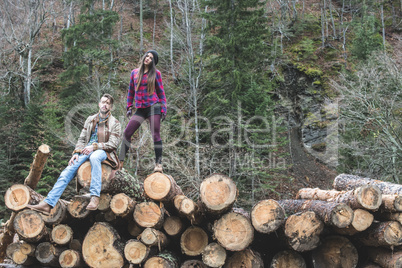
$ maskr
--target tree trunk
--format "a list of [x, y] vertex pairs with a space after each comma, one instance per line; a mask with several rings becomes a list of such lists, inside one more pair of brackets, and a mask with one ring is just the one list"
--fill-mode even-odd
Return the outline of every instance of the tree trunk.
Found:
[[144, 191], [146, 195], [153, 200], [166, 202], [170, 201], [177, 195], [182, 195], [183, 193], [181, 189], [177, 184], [175, 180], [170, 176], [159, 172], [155, 172], [148, 176], [144, 181]]
[[186, 260], [185, 262], [181, 264], [180, 268], [208, 268], [202, 261], [198, 260]]
[[82, 249], [83, 258], [88, 265], [92, 267], [123, 267], [124, 263], [124, 244], [120, 241], [120, 237], [115, 229], [108, 223], [100, 222], [93, 225], [87, 233], [83, 242]]
[[87, 205], [89, 204], [91, 196], [87, 195], [77, 196], [79, 195], [73, 197], [67, 207], [69, 212], [72, 217], [78, 219], [82, 219], [88, 216], [91, 212], [91, 211], [86, 209]]
[[33, 161], [31, 165], [30, 171], [24, 182], [24, 184], [28, 186], [32, 189], [36, 189], [36, 187], [38, 183], [48, 157], [50, 154], [50, 148], [47, 144], [42, 144], [38, 149]]
[[14, 252], [11, 259], [14, 263], [19, 265], [28, 266], [37, 264], [37, 259], [33, 256], [28, 255], [24, 254], [20, 251], [15, 251], [17, 252]]
[[318, 268], [324, 267], [328, 268], [333, 267], [345, 267], [352, 268], [357, 267], [358, 261], [358, 254], [357, 250], [353, 244], [345, 237], [339, 236], [330, 236], [323, 239], [320, 246], [313, 250], [312, 257], [313, 267]]
[[[102, 182], [101, 193], [109, 193], [113, 195], [120, 193], [124, 193], [130, 197], [137, 201], [142, 201], [144, 196], [143, 189], [143, 183], [139, 180], [132, 176], [125, 170], [113, 170], [110, 166], [106, 164], [102, 164]], [[78, 184], [85, 189], [88, 190], [90, 185], [91, 179], [91, 166], [89, 161], [82, 164], [79, 168], [76, 176]]]
[[315, 212], [311, 211], [306, 211], [294, 214], [288, 217], [285, 223], [284, 228], [284, 233], [288, 240], [287, 242], [291, 248], [299, 252], [309, 251], [317, 247], [320, 241], [319, 236], [324, 229], [324, 225]]
[[133, 213], [136, 202], [125, 194], [123, 193], [119, 193], [121, 194], [114, 195], [110, 203], [110, 207], [111, 211], [118, 216], [123, 217], [123, 218], [129, 215], [131, 216]]
[[162, 228], [164, 216], [164, 209], [158, 206], [156, 203], [152, 202], [143, 202], [136, 205], [134, 211], [134, 219], [136, 223], [140, 226], [144, 228], [150, 227], [151, 228], [160, 229], [161, 226]]
[[147, 246], [141, 242], [135, 239], [129, 239], [131, 240], [127, 241], [124, 250], [124, 254], [125, 258], [129, 261], [130, 264], [140, 264], [144, 262], [145, 260], [149, 258], [149, 256], [155, 255], [156, 251]]
[[257, 203], [252, 209], [251, 214], [251, 218], [252, 224], [257, 231], [261, 233], [265, 233], [267, 234], [275, 231], [284, 223], [285, 219], [285, 210], [274, 200], [271, 199], [267, 200], [263, 200]]
[[73, 231], [70, 226], [63, 224], [58, 225], [54, 226], [51, 232], [51, 241], [59, 245], [66, 245], [70, 243], [72, 241], [73, 237]]
[[382, 195], [382, 203], [380, 207], [381, 212], [382, 211], [393, 212], [402, 212], [402, 196], [394, 194], [394, 195], [389, 194], [387, 195]]
[[234, 268], [241, 267], [260, 268], [264, 268], [264, 264], [262, 259], [259, 253], [250, 249], [246, 249], [241, 251], [237, 252], [230, 257], [225, 264], [224, 268]]
[[249, 219], [243, 215], [239, 213], [233, 212], [229, 212], [216, 221], [215, 222], [213, 228], [214, 237], [215, 237], [221, 246], [228, 250], [233, 251], [239, 251], [243, 250], [249, 246], [253, 240], [254, 236], [254, 229]]
[[174, 197], [174, 205], [179, 214], [185, 217], [189, 220], [190, 220], [191, 224], [198, 225], [202, 224], [203, 218], [203, 217], [200, 209], [198, 205], [192, 200], [184, 195], [178, 195]]
[[171, 252], [165, 251], [164, 251], [155, 256], [150, 258], [145, 262], [144, 267], [145, 268], [172, 268], [179, 268], [179, 263], [177, 257], [172, 254]]
[[144, 228], [139, 226], [134, 220], [130, 218], [128, 222], [127, 229], [131, 236], [136, 237], [141, 234]]
[[70, 203], [64, 200], [60, 199], [59, 200], [54, 208], [52, 208], [48, 216], [43, 214], [41, 215], [45, 223], [49, 225], [56, 225], [66, 221], [66, 220], [70, 218], [70, 214], [68, 212], [68, 204]]
[[150, 247], [153, 246], [157, 246], [159, 250], [160, 251], [161, 251], [166, 248], [169, 243], [169, 240], [166, 235], [162, 232], [158, 230], [151, 228], [146, 228], [141, 234], [140, 241], [145, 244], [145, 245]]
[[205, 178], [202, 182], [200, 186], [200, 198], [204, 209], [206, 213], [210, 214], [215, 216], [220, 215], [230, 210], [236, 200], [238, 193], [235, 183], [228, 177], [224, 175], [220, 174], [212, 174]]
[[299, 212], [310, 211], [314, 211], [320, 218], [324, 223], [341, 228], [346, 227], [352, 223], [353, 217], [353, 211], [350, 207], [345, 204], [332, 202], [327, 202], [319, 200], [279, 200], [278, 203], [285, 209], [286, 213], [291, 214]]
[[276, 254], [273, 258], [271, 262], [270, 268], [290, 268], [294, 267], [301, 268], [307, 268], [306, 263], [303, 257], [298, 253], [294, 251], [290, 250], [284, 250], [286, 251], [281, 251]]
[[387, 247], [397, 246], [402, 244], [402, 227], [400, 223], [396, 221], [390, 221], [386, 222], [374, 222], [367, 230], [356, 235], [357, 239], [364, 245], [378, 247], [382, 246]]
[[44, 197], [29, 187], [29, 186], [21, 184], [15, 184], [8, 188], [7, 190], [4, 197], [4, 201], [6, 206], [13, 211], [19, 211], [25, 208], [28, 204], [33, 205], [38, 204], [42, 199], [43, 201]]
[[334, 228], [337, 233], [339, 234], [346, 235], [350, 235], [350, 236], [363, 231], [370, 227], [373, 222], [374, 218], [373, 214], [365, 210], [361, 209], [355, 209], [353, 213], [354, 215], [352, 223], [348, 227], [344, 228]]
[[69, 244], [69, 248], [76, 251], [81, 252], [82, 252], [82, 240], [78, 239], [73, 239]]
[[48, 236], [49, 234], [45, 226], [45, 224], [40, 214], [34, 211], [28, 209], [18, 212], [14, 220], [14, 228], [17, 233], [21, 239], [27, 242], [34, 242], [32, 243], [38, 242]]
[[373, 247], [369, 247], [368, 249], [367, 247], [368, 258], [372, 261], [380, 265], [381, 267], [386, 268], [391, 268], [402, 267], [402, 253], [401, 251], [397, 252], [383, 248]]
[[46, 266], [55, 267], [60, 267], [59, 261], [59, 257], [61, 253], [65, 250], [67, 250], [65, 248], [57, 247], [53, 245], [49, 242], [43, 242], [38, 245], [35, 252], [36, 259], [42, 264], [46, 267]]
[[210, 267], [222, 267], [225, 263], [226, 258], [227, 254], [226, 255], [226, 250], [218, 244], [216, 243], [209, 243], [204, 249], [202, 253], [202, 259], [204, 263]]
[[170, 216], [165, 219], [163, 225], [163, 229], [166, 233], [168, 235], [172, 237], [176, 237], [182, 233], [184, 228], [184, 225], [182, 221], [179, 217], [174, 216]]
[[78, 251], [70, 249], [69, 249], [62, 252], [59, 257], [59, 262], [62, 268], [75, 268], [86, 267], [86, 265], [83, 259], [83, 258], [82, 254]]
[[345, 203], [353, 209], [361, 208], [362, 209], [373, 210], [377, 210], [380, 206], [382, 202], [382, 194], [379, 188], [375, 186], [364, 185], [357, 188], [353, 190], [345, 191], [327, 190], [323, 190], [316, 188], [306, 188], [300, 189], [296, 197], [298, 199], [309, 199], [327, 201], [332, 202]]
[[190, 226], [192, 227], [187, 228], [182, 235], [180, 241], [180, 246], [183, 253], [189, 256], [197, 256], [201, 254], [204, 249], [208, 244], [208, 236], [205, 231], [201, 228], [196, 226]]
[[98, 210], [104, 212], [110, 209], [110, 203], [112, 199], [112, 195], [111, 195], [108, 193], [101, 193], [99, 203]]
[[334, 179], [333, 186], [336, 190], [352, 190], [360, 186], [367, 185], [377, 186], [381, 190], [382, 194], [387, 195], [391, 195], [395, 194], [402, 195], [402, 185], [383, 181], [366, 178], [360, 177], [355, 175], [341, 174]]

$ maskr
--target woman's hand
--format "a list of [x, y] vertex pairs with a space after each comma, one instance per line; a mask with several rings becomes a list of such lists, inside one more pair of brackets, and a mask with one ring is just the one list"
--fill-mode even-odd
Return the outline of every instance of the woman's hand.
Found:
[[126, 114], [127, 118], [130, 119], [132, 115], [132, 109], [129, 109]]
[[163, 122], [164, 121], [166, 117], [166, 113], [162, 113], [161, 116], [161, 122]]

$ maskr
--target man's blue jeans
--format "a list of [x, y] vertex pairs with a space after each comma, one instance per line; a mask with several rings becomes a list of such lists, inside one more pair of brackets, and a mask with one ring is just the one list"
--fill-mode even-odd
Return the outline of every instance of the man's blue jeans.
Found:
[[90, 195], [93, 196], [100, 196], [102, 181], [102, 177], [101, 162], [106, 160], [107, 156], [105, 150], [96, 150], [88, 155], [82, 154], [79, 155], [78, 161], [75, 161], [73, 165], [70, 165], [65, 168], [60, 175], [57, 181], [50, 192], [48, 194], [44, 201], [51, 206], [54, 207], [57, 203], [62, 194], [69, 183], [76, 175], [79, 167], [86, 161], [89, 159], [91, 166], [91, 172]]

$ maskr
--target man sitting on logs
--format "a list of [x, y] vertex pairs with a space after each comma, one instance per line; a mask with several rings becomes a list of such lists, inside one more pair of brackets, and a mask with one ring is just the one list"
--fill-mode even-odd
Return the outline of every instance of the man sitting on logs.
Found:
[[88, 210], [95, 210], [98, 208], [102, 182], [102, 175], [101, 162], [107, 160], [113, 169], [119, 166], [116, 150], [120, 141], [121, 133], [121, 127], [119, 121], [111, 115], [111, 110], [114, 100], [110, 94], [104, 94], [99, 101], [99, 112], [88, 117], [85, 123], [68, 166], [63, 170], [54, 186], [43, 201], [36, 205], [28, 205], [27, 207], [44, 214], [49, 214], [50, 210], [55, 206], [70, 181], [76, 176], [78, 169], [85, 161], [89, 160], [91, 164], [91, 176], [90, 191], [91, 199], [86, 208]]

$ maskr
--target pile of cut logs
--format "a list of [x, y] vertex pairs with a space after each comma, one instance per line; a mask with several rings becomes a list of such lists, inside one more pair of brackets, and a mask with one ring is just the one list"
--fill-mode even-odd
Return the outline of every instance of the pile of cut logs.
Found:
[[[4, 197], [6, 206], [13, 211], [0, 236], [0, 261], [28, 266], [32, 265], [46, 267], [139, 267], [151, 268], [166, 267], [172, 268], [209, 267], [289, 268], [296, 267], [402, 267], [402, 185], [343, 174], [338, 175], [334, 180], [332, 190], [305, 188], [300, 190], [293, 200], [261, 200], [249, 211], [234, 207], [238, 192], [235, 184], [227, 175], [213, 174], [205, 178], [200, 185], [200, 199], [196, 202], [185, 195], [180, 187], [170, 175], [156, 172], [139, 181], [125, 170], [113, 171], [106, 165], [102, 165], [103, 172], [101, 201], [97, 211], [89, 211], [85, 209], [90, 197], [84, 193], [67, 200], [60, 200], [47, 216], [25, 208], [29, 204], [37, 204], [43, 197], [34, 190], [40, 177], [47, 150], [41, 146], [36, 155], [29, 175], [23, 184], [15, 184], [8, 189]], [[90, 163], [80, 166], [77, 176], [77, 185], [82, 193], [88, 190], [90, 179]]]

